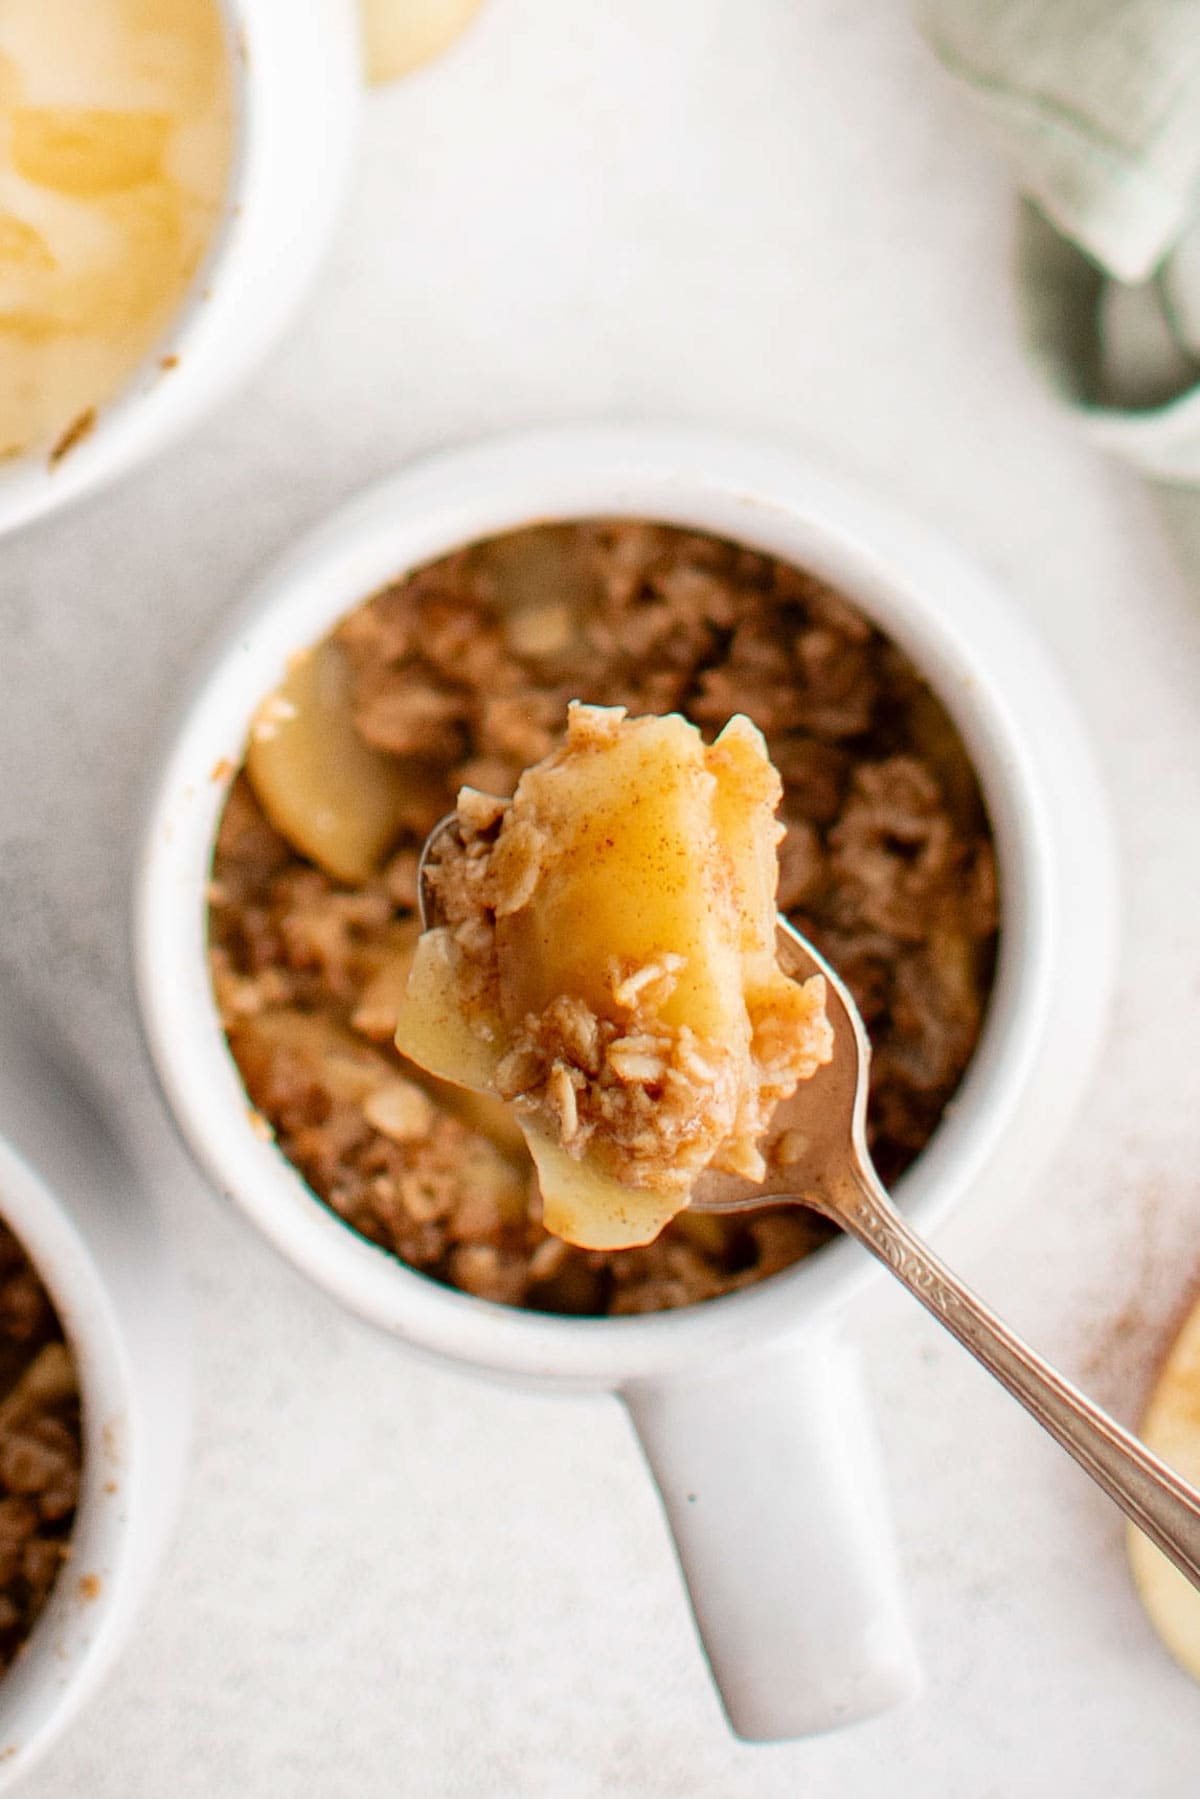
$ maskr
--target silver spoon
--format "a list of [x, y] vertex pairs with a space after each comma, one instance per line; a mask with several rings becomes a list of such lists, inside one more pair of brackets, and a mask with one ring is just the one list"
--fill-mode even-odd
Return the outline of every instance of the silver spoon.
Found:
[[[856, 1005], [842, 981], [814, 948], [781, 916], [778, 925], [778, 959], [785, 972], [799, 981], [820, 973], [827, 982], [827, 1009], [834, 1035], [834, 1058], [775, 1111], [770, 1141], [788, 1149], [790, 1160], [775, 1163], [771, 1182], [760, 1186], [737, 1176], [707, 1172], [692, 1189], [691, 1210], [726, 1214], [757, 1209], [766, 1204], [795, 1203], [817, 1211], [866, 1246], [986, 1369], [992, 1373], [1194, 1585], [1200, 1587], [1200, 1494], [1013, 1333], [916, 1235], [889, 1198], [872, 1166], [865, 1135], [870, 1045]], [[436, 825], [423, 850], [419, 868], [419, 900], [423, 929], [436, 922], [437, 897], [426, 876], [457, 821], [453, 814]]]

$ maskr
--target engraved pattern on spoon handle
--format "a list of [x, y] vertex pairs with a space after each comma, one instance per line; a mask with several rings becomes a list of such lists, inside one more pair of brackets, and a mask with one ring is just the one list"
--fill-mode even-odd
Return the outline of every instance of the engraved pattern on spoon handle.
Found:
[[870, 1172], [854, 1167], [829, 1213], [888, 1265], [915, 1297], [1003, 1384], [1193, 1584], [1200, 1586], [1200, 1494], [1021, 1340], [940, 1261], [912, 1231]]

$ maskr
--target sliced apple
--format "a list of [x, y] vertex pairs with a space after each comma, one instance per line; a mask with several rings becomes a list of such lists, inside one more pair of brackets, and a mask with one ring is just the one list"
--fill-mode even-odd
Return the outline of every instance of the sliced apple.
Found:
[[548, 1232], [578, 1246], [611, 1251], [649, 1244], [686, 1205], [686, 1195], [631, 1188], [602, 1171], [591, 1159], [577, 1159], [540, 1132], [527, 1126], [523, 1134], [536, 1167], [543, 1200], [543, 1222]]
[[[537, 833], [541, 862], [536, 885], [527, 903], [496, 918], [496, 948], [505, 1018], [511, 1023], [542, 1009], [558, 993], [578, 994], [598, 1015], [613, 1011], [611, 968], [614, 959], [642, 966], [670, 953], [684, 958], [673, 988], [657, 1010], [665, 1026], [685, 1025], [736, 1050], [748, 1046], [749, 1032], [742, 996], [739, 923], [713, 816], [717, 785], [697, 730], [679, 715], [622, 721], [619, 709], [574, 708], [568, 744], [522, 776], [511, 815], [512, 829], [503, 832], [492, 861], [499, 881], [508, 881], [506, 861], [525, 856], [528, 834]], [[613, 721], [612, 733], [585, 741], [581, 723], [584, 713]]]
[[24, 82], [20, 67], [9, 55], [0, 52], [0, 104], [6, 108], [16, 107], [24, 97]]
[[[482, 841], [464, 896], [475, 890], [495, 946], [484, 976], [447, 925], [426, 933], [419, 943], [395, 1035], [399, 1051], [443, 1079], [513, 1094], [539, 1175], [548, 1229], [569, 1241], [596, 1250], [649, 1242], [686, 1203], [693, 1180], [710, 1163], [762, 1178], [758, 1141], [775, 1102], [829, 1057], [822, 982], [796, 984], [777, 968], [774, 945], [778, 781], [755, 727], [736, 719], [712, 748], [678, 715], [627, 720], [622, 710], [573, 706], [564, 744], [523, 775], [494, 840]], [[475, 805], [465, 792], [460, 815], [467, 819]]]
[[[1176, 1339], [1162, 1369], [1143, 1418], [1140, 1433], [1145, 1443], [1188, 1481], [1200, 1486], [1200, 1306], [1197, 1302]], [[1200, 1593], [1136, 1527], [1129, 1526], [1127, 1534], [1128, 1555], [1139, 1597], [1154, 1628], [1169, 1652], [1187, 1672], [1200, 1682]]]
[[418, 942], [396, 1028], [395, 1043], [401, 1053], [434, 1075], [469, 1088], [488, 1088], [503, 1050], [499, 1020], [478, 1012], [469, 1015], [464, 1006], [462, 957], [448, 929], [440, 928], [425, 932]]
[[237, 1023], [230, 1031], [230, 1042], [252, 1099], [259, 1104], [269, 1086], [276, 1057], [287, 1056], [311, 1071], [314, 1077], [337, 1099], [357, 1106], [396, 1076], [393, 1058], [367, 1045], [325, 1015], [300, 1013], [286, 1007], [263, 1011]]
[[44, 235], [23, 219], [11, 213], [0, 211], [0, 265], [39, 271], [51, 271], [57, 266], [57, 261]]
[[528, 1168], [528, 1150], [525, 1135], [512, 1108], [490, 1092], [468, 1088], [440, 1079], [401, 1055], [401, 1064], [439, 1105], [462, 1123], [486, 1138], [510, 1161], [523, 1168]]
[[478, 547], [474, 553], [477, 565], [486, 578], [495, 604], [502, 618], [506, 642], [516, 654], [537, 659], [559, 657], [579, 648], [584, 624], [603, 599], [602, 587], [592, 561], [575, 527], [547, 524], [502, 535]]
[[425, 804], [432, 778], [424, 769], [371, 748], [356, 730], [352, 715], [351, 673], [345, 653], [338, 644], [328, 640], [296, 659], [281, 687], [262, 705], [252, 727], [245, 769], [265, 813], [294, 847], [338, 880], [357, 885], [372, 877], [413, 807]]

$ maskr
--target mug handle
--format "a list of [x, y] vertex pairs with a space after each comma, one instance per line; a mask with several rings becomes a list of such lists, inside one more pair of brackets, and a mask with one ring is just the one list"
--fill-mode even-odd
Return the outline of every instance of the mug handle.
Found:
[[833, 1330], [806, 1331], [774, 1345], [769, 1355], [692, 1376], [632, 1383], [621, 1391], [670, 1522], [700, 1637], [733, 1731], [747, 1741], [775, 1741], [804, 1736], [872, 1717], [915, 1695], [922, 1682], [903, 1597], [877, 1442], [855, 1354]]

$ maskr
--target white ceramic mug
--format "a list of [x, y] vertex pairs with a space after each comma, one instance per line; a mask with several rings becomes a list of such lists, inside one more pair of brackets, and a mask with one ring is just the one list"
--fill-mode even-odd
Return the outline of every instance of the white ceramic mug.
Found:
[[68, 1723], [113, 1663], [163, 1550], [180, 1495], [192, 1403], [186, 1293], [150, 1196], [69, 1062], [17, 1014], [25, 1015], [12, 994], [0, 994], [0, 1216], [20, 1239], [55, 1304], [78, 1368], [83, 1416], [82, 1486], [71, 1540], [71, 1552], [20, 1656], [0, 1680], [0, 1790], [23, 1776]]
[[143, 461], [192, 424], [245, 376], [276, 340], [308, 285], [336, 219], [349, 172], [360, 94], [357, 0], [221, 0], [232, 71], [234, 151], [228, 188], [207, 255], [166, 334], [116, 397], [99, 407], [96, 425], [62, 460], [50, 461], [43, 448], [0, 466], [0, 535], [103, 484]]
[[241, 1079], [223, 1038], [205, 963], [205, 895], [217, 822], [256, 707], [282, 679], [288, 662], [379, 586], [464, 542], [531, 522], [602, 514], [652, 518], [716, 532], [816, 571], [842, 589], [912, 656], [952, 712], [978, 768], [996, 835], [1004, 922], [997, 980], [980, 1046], [950, 1113], [899, 1191], [917, 1227], [927, 1231], [959, 1200], [1023, 1186], [1068, 1122], [1101, 1028], [1115, 952], [1114, 860], [1105, 806], [1075, 712], [1032, 633], [979, 572], [914, 525], [790, 455], [687, 433], [604, 428], [545, 431], [434, 458], [371, 490], [304, 541], [254, 594], [195, 693], [158, 777], [138, 872], [135, 951], [142, 1017], [158, 1073], [185, 1136], [215, 1181], [291, 1260], [348, 1307], [414, 1347], [474, 1369], [580, 1389], [612, 1389], [626, 1403], [663, 1496], [703, 1639], [734, 1729], [754, 1740], [796, 1736], [874, 1714], [913, 1690], [916, 1672], [869, 1421], [856, 1375], [835, 1328], [848, 1296], [878, 1271], [859, 1247], [842, 1240], [754, 1288], [680, 1311], [606, 1320], [551, 1317], [485, 1303], [419, 1275], [348, 1229], [251, 1124]]

